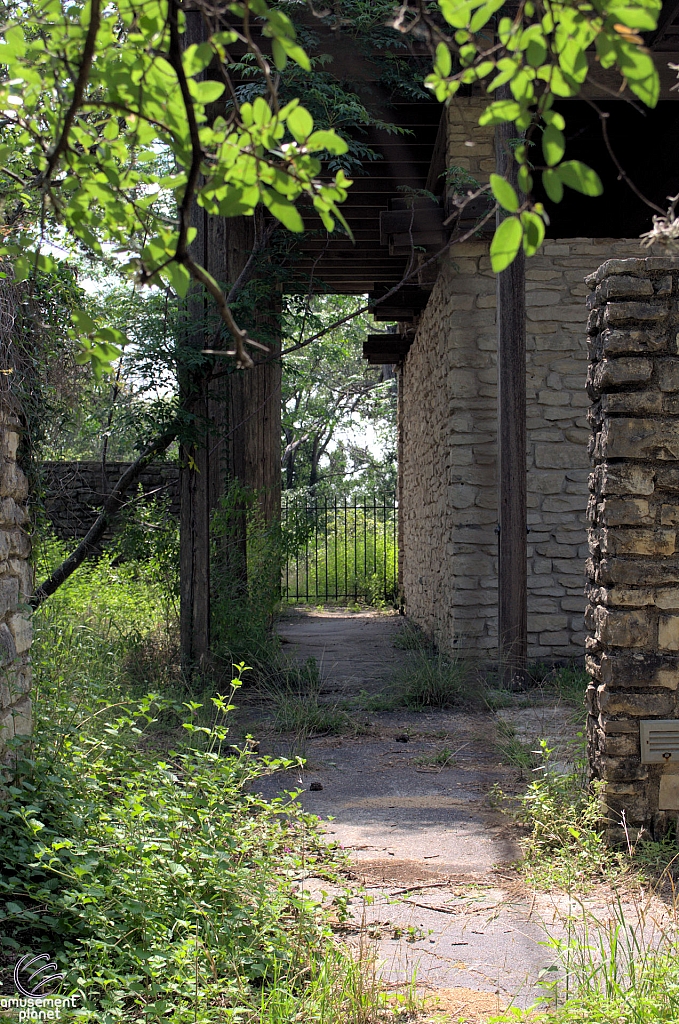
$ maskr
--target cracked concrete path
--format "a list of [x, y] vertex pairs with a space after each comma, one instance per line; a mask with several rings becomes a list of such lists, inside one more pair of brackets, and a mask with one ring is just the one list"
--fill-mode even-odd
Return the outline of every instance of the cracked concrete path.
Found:
[[[495, 786], [509, 792], [525, 781], [517, 768], [501, 764], [496, 747], [495, 716], [491, 713], [393, 711], [370, 714], [370, 727], [364, 735], [305, 739], [303, 749], [295, 748], [295, 737], [270, 737], [261, 747], [272, 753], [301, 752], [308, 762], [299, 778], [302, 806], [322, 819], [327, 836], [347, 850], [359, 886], [350, 904], [356, 934], [368, 934], [376, 946], [384, 982], [396, 989], [416, 976], [419, 987], [473, 991], [497, 998], [497, 1007], [532, 1004], [538, 996], [538, 973], [552, 963], [533, 895], [525, 891], [513, 866], [521, 854], [507, 819], [496, 811], [492, 797]], [[392, 645], [396, 633], [404, 624], [398, 616], [336, 611], [329, 613], [297, 612], [281, 621], [279, 631], [290, 657], [301, 661], [316, 656], [324, 677], [323, 692], [346, 696], [383, 689], [406, 655]], [[269, 797], [281, 790], [281, 777], [263, 779], [261, 787]], [[327, 883], [308, 878], [303, 885], [319, 893], [328, 889]], [[432, 763], [444, 748], [448, 759], [443, 767]]]
[[384, 613], [372, 610], [353, 612], [343, 609], [320, 611], [297, 607], [289, 611], [279, 622], [278, 633], [290, 658], [302, 664], [310, 658], [314, 658], [318, 664], [323, 683], [322, 694], [356, 694], [362, 690], [373, 692], [381, 687], [403, 660], [403, 654], [393, 646], [393, 638], [403, 626], [404, 619], [396, 613]]

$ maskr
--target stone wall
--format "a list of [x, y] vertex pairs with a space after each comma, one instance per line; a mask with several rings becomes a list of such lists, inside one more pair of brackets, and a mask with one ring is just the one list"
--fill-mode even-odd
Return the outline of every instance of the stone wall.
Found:
[[[448, 647], [465, 646], [492, 657], [497, 649], [497, 451], [496, 286], [485, 240], [450, 247], [403, 368], [401, 402], [402, 456], [401, 460], [403, 596], [407, 613]], [[584, 279], [608, 257], [638, 254], [638, 240], [576, 238], [545, 242], [540, 252], [526, 263], [527, 351], [528, 594], [529, 658], [559, 661], [584, 654], [584, 562], [587, 555], [586, 521], [588, 461], [586, 312]], [[477, 126], [480, 102], [472, 98], [452, 104], [447, 165], [457, 165], [484, 181], [495, 165], [490, 131]]]
[[679, 755], [676, 744], [657, 757], [659, 763], [641, 763], [640, 720], [678, 719], [679, 649], [679, 314], [679, 259], [651, 258], [606, 261], [588, 282], [595, 290], [589, 299], [590, 375], [593, 471], [590, 480], [590, 559], [588, 563], [587, 667], [592, 679], [588, 692], [590, 746], [594, 775], [605, 781], [604, 797], [612, 823], [620, 822], [623, 811], [628, 825], [647, 827], [658, 836], [679, 809]]
[[30, 543], [27, 528], [28, 517], [26, 507], [28, 488], [26, 477], [17, 464], [16, 456], [20, 433], [19, 420], [8, 412], [0, 412], [0, 758], [6, 751], [7, 742], [15, 736], [29, 734], [31, 729], [31, 703], [30, 699], [31, 671], [29, 654], [32, 632], [27, 603], [32, 592], [32, 569], [29, 561]]
[[[81, 539], [89, 530], [102, 506], [103, 502], [130, 463], [109, 462], [103, 474], [100, 462], [42, 462], [39, 468], [40, 484], [45, 512], [59, 538], [63, 540]], [[153, 463], [140, 475], [139, 482], [128, 493], [127, 502], [136, 500], [140, 483], [146, 498], [169, 497], [171, 514], [179, 516], [179, 470], [176, 463]], [[106, 540], [113, 531], [109, 530], [105, 537]]]

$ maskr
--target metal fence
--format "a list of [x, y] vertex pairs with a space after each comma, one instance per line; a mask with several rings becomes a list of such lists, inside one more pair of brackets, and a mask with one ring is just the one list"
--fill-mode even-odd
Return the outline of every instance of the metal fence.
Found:
[[371, 501], [349, 503], [345, 500], [315, 498], [297, 494], [288, 496], [284, 494], [282, 504], [282, 525], [286, 548], [282, 582], [282, 596], [290, 602], [317, 603], [342, 600], [371, 603], [394, 602], [397, 594], [398, 566], [397, 524], [398, 507], [394, 496], [376, 497]]

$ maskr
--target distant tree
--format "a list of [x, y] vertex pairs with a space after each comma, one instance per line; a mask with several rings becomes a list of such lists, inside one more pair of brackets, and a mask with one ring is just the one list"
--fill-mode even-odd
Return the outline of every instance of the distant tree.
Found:
[[[282, 429], [283, 435], [282, 467], [284, 488], [289, 490], [301, 487], [341, 491], [370, 467], [375, 470], [381, 460], [365, 441], [366, 430], [371, 430], [375, 439], [384, 441], [395, 428], [396, 379], [385, 380], [381, 367], [367, 364], [362, 356], [362, 343], [367, 332], [374, 329], [372, 317], [363, 313], [334, 328], [319, 342], [287, 357], [284, 364]], [[302, 331], [319, 331], [364, 305], [361, 297], [317, 296], [310, 305], [300, 301], [296, 310], [292, 305], [287, 319], [288, 333], [295, 326]], [[388, 489], [392, 482], [390, 478], [380, 489]]]

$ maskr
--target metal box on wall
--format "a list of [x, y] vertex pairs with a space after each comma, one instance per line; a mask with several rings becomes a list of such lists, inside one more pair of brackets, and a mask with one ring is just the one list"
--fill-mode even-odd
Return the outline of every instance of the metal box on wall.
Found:
[[640, 736], [641, 762], [646, 764], [659, 763], [679, 763], [679, 719], [669, 719], [667, 720], [641, 720], [640, 725]]

